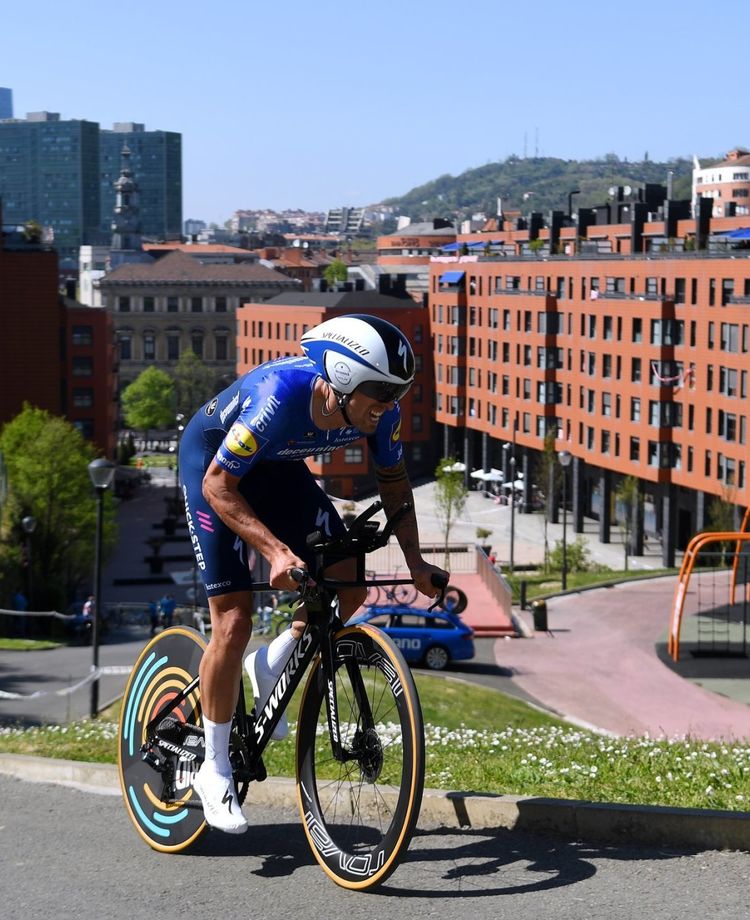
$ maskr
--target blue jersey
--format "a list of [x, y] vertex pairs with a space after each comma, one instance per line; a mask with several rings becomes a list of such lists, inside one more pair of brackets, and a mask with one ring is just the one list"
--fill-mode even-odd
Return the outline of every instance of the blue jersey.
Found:
[[[311, 567], [313, 562], [305, 540], [312, 530], [321, 529], [329, 536], [341, 535], [346, 529], [333, 504], [304, 464], [304, 458], [327, 453], [360, 439], [363, 433], [350, 425], [328, 431], [318, 428], [312, 420], [312, 402], [315, 382], [319, 374], [308, 358], [284, 358], [266, 363], [244, 375], [199, 410], [184, 430], [180, 445], [180, 469], [188, 530], [201, 578], [208, 596], [252, 589], [253, 554], [219, 517], [202, 494], [203, 475], [213, 460], [239, 480], [238, 489], [260, 520]], [[387, 468], [401, 461], [400, 411], [397, 405], [383, 413], [375, 433], [366, 438], [376, 464]]]
[[[245, 374], [199, 410], [185, 432], [184, 439], [195, 438], [195, 426], [201, 426], [204, 463], [212, 454], [220, 465], [232, 475], [243, 478], [258, 462], [298, 460], [330, 452], [360, 439], [363, 435], [357, 428], [348, 426], [322, 431], [312, 420], [312, 402], [314, 385], [319, 374], [312, 362], [305, 357], [271, 360]], [[400, 411], [397, 405], [384, 413], [375, 433], [366, 438], [376, 465], [383, 467], [393, 466], [401, 460], [403, 451], [400, 439]]]

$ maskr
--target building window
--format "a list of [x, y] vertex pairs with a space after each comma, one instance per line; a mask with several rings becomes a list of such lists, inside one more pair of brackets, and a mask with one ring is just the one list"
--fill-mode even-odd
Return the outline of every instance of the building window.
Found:
[[119, 338], [119, 346], [120, 360], [132, 360], [132, 340], [130, 335], [122, 334]]
[[153, 361], [155, 358], [155, 337], [153, 333], [145, 333], [143, 341], [144, 353], [143, 351], [144, 360], [149, 361]]
[[224, 361], [228, 360], [228, 340], [226, 335], [217, 335], [215, 341], [215, 357], [217, 361]]
[[413, 414], [412, 417], [412, 431], [415, 433], [421, 433], [423, 429], [423, 419], [421, 414]]
[[641, 417], [641, 402], [639, 398], [631, 398], [631, 411], [630, 415], [631, 421], [639, 422]]
[[94, 393], [93, 388], [74, 387], [73, 392], [73, 407], [80, 408], [91, 407], [94, 403]]
[[630, 454], [629, 459], [635, 462], [639, 462], [640, 458], [640, 443], [639, 438], [635, 437], [630, 437]]
[[178, 361], [180, 354], [180, 344], [179, 335], [175, 334], [167, 335], [167, 360], [172, 361]]
[[356, 446], [345, 448], [344, 459], [345, 463], [352, 464], [357, 464], [362, 463], [363, 457], [363, 452], [362, 447]]
[[118, 312], [130, 312], [130, 296], [118, 296]]
[[145, 296], [143, 299], [143, 313], [151, 313], [155, 312], [155, 300], [153, 296]]
[[167, 312], [171, 313], [175, 313], [179, 312], [179, 298], [176, 296], [167, 296]]
[[641, 381], [641, 358], [632, 358], [631, 361], [631, 382], [637, 383]]
[[203, 312], [203, 301], [202, 297], [191, 297], [191, 312], [195, 313], [199, 313]]
[[93, 331], [91, 326], [74, 325], [72, 331], [72, 344], [83, 346], [91, 345], [93, 341]]
[[227, 298], [221, 296], [215, 298], [215, 312], [219, 313], [219, 312], [223, 313], [227, 312]]
[[94, 424], [92, 419], [77, 419], [72, 422], [73, 426], [79, 431], [84, 438], [89, 439], [93, 439], [94, 429]]

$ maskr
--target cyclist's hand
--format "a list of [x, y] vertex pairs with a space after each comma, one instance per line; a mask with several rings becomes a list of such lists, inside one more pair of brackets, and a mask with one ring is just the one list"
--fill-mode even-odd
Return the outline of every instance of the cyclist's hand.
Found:
[[447, 584], [449, 573], [441, 568], [428, 563], [423, 560], [420, 564], [410, 569], [410, 573], [415, 585], [420, 592], [428, 597], [437, 597], [440, 593], [440, 588], [433, 584], [432, 575], [438, 575], [437, 581], [443, 580]]
[[307, 567], [304, 561], [290, 551], [286, 551], [279, 554], [271, 560], [271, 568], [269, 580], [272, 587], [281, 590], [295, 591], [299, 589], [299, 582], [292, 576], [292, 569], [301, 569], [306, 571]]

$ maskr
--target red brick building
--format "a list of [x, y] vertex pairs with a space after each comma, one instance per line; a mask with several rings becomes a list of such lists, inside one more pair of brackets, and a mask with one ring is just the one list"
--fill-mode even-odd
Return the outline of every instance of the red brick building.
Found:
[[115, 444], [115, 371], [111, 322], [103, 310], [85, 307], [59, 295], [58, 254], [12, 232], [0, 238], [0, 426], [22, 412], [24, 402], [69, 420], [107, 456], [113, 457]]
[[[277, 357], [302, 354], [299, 344], [302, 334], [310, 328], [335, 316], [355, 313], [370, 314], [386, 319], [399, 327], [412, 343], [416, 361], [416, 381], [401, 404], [403, 419], [401, 433], [406, 462], [412, 478], [431, 474], [437, 464], [432, 442], [432, 384], [433, 374], [428, 311], [408, 298], [396, 298], [373, 292], [349, 292], [313, 294], [282, 294], [264, 303], [246, 304], [237, 311], [237, 343], [238, 373], [242, 374], [259, 364]], [[350, 447], [309, 460], [308, 465], [330, 494], [347, 498], [373, 491], [374, 477], [368, 450], [363, 439]]]
[[[553, 215], [546, 225], [514, 227], [492, 232], [492, 245], [477, 255], [432, 261], [430, 280], [430, 318], [435, 350], [436, 421], [442, 429], [443, 454], [457, 453], [469, 468], [497, 466], [507, 471], [511, 452], [524, 475], [527, 507], [534, 484], [550, 495], [550, 483], [540, 481], [545, 438], [552, 432], [556, 449], [573, 453], [572, 490], [573, 525], [581, 532], [584, 513], [599, 517], [601, 538], [609, 541], [616, 487], [626, 475], [636, 477], [645, 502], [633, 520], [633, 548], [639, 552], [644, 533], [661, 537], [665, 564], [673, 564], [676, 549], [684, 548], [690, 536], [707, 525], [707, 501], [716, 496], [742, 507], [750, 504], [748, 456], [748, 375], [750, 371], [750, 250], [726, 243], [725, 231], [741, 226], [741, 218], [708, 220], [709, 201], [696, 218], [678, 218], [687, 203], [664, 202], [660, 216], [630, 205], [628, 222], [613, 223], [616, 212], [567, 227]], [[483, 239], [475, 234], [461, 239], [468, 244]]]

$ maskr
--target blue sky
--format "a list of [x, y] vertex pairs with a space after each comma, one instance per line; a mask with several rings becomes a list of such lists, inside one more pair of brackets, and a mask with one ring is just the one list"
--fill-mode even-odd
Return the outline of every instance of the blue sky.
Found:
[[314, 209], [374, 203], [447, 173], [456, 174], [515, 153], [585, 159], [611, 152], [630, 159], [720, 155], [735, 146], [750, 144], [749, 98], [740, 71], [750, 8], [736, 3], [718, 20], [704, 2], [667, 0], [577, 0], [524, 3], [487, 0], [382, 0], [378, 3], [298, 0], [271, 4], [254, 0], [100, 3], [89, 0], [39, 0], [4, 6], [0, 31], [0, 85], [13, 88], [15, 114], [44, 110], [100, 122], [133, 121], [183, 134], [184, 215], [223, 223], [237, 208]]

